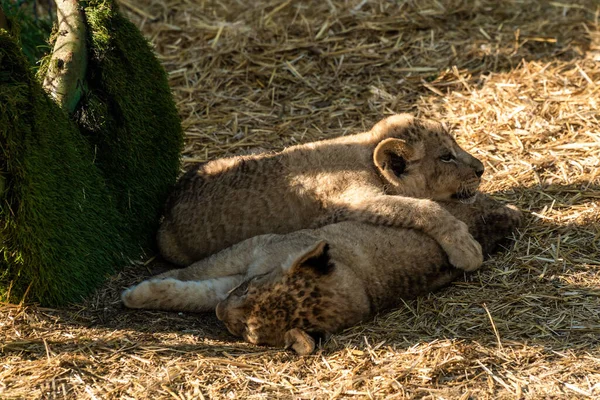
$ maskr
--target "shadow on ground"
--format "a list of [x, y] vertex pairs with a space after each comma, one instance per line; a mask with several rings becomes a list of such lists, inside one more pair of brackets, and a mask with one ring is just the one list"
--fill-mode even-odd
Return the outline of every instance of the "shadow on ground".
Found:
[[[506, 250], [501, 251], [485, 264], [483, 269], [434, 294], [405, 302], [397, 309], [334, 336], [322, 349], [326, 354], [345, 348], [364, 348], [374, 343], [383, 343], [396, 349], [408, 349], [419, 343], [450, 339], [489, 343], [518, 343], [536, 345], [557, 351], [598, 348], [597, 336], [600, 331], [596, 313], [600, 306], [599, 240], [600, 214], [589, 211], [569, 216], [565, 222], [553, 222], [552, 211], [583, 210], [591, 202], [597, 202], [600, 187], [581, 184], [543, 187], [518, 187], [492, 194], [495, 198], [521, 206], [526, 213], [526, 221]], [[15, 318], [33, 318], [37, 323], [74, 333], [63, 340], [8, 340], [1, 348], [4, 354], [26, 354], [26, 358], [46, 357], [47, 346], [54, 352], [73, 351], [74, 347], [87, 347], [102, 351], [103, 347], [131, 352], [154, 346], [163, 352], [193, 352], [218, 357], [236, 354], [272, 351], [265, 348], [251, 346], [230, 335], [212, 313], [199, 314], [125, 309], [118, 297], [122, 289], [165, 269], [165, 262], [153, 261], [145, 267], [133, 266], [112, 279], [82, 305], [57, 310], [53, 309], [14, 310]]]

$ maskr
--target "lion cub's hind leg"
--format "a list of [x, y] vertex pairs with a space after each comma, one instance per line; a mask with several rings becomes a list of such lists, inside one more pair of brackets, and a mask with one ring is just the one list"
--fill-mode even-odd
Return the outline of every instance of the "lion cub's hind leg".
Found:
[[204, 312], [214, 310], [217, 304], [226, 298], [229, 291], [244, 281], [245, 275], [234, 275], [219, 278], [197, 281], [182, 281], [174, 278], [156, 279], [149, 279], [129, 288], [122, 293], [121, 298], [126, 307], [140, 309], [152, 309], [174, 311]]

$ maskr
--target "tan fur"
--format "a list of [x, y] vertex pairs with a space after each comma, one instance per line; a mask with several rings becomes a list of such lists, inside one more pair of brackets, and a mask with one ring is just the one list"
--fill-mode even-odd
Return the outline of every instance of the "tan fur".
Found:
[[[244, 336], [249, 342], [279, 346], [288, 345], [300, 352], [310, 347], [307, 332], [313, 334], [330, 333], [365, 319], [372, 313], [398, 304], [400, 298], [409, 298], [445, 285], [462, 272], [451, 267], [445, 254], [436, 242], [416, 230], [380, 227], [369, 224], [347, 221], [311, 230], [298, 231], [286, 235], [268, 234], [246, 240], [186, 268], [173, 270], [145, 281], [123, 292], [122, 299], [127, 307], [185, 311], [209, 311], [217, 308], [217, 313], [233, 334]], [[467, 225], [488, 254], [496, 244], [518, 225], [520, 213], [481, 195], [473, 205], [451, 202], [442, 205]], [[324, 264], [310, 261], [323, 253], [327, 243], [329, 260]], [[333, 267], [328, 272], [328, 262]]]
[[432, 200], [472, 199], [479, 185], [483, 166], [479, 161], [461, 149], [443, 126], [436, 122], [414, 118], [409, 115], [395, 115], [378, 122], [369, 132], [291, 147], [281, 152], [219, 159], [203, 164], [188, 172], [181, 178], [167, 203], [165, 217], [158, 234], [158, 244], [162, 255], [171, 262], [185, 266], [248, 238], [267, 233], [283, 234], [307, 228], [313, 228], [340, 221], [355, 221], [395, 227], [416, 228], [433, 237], [443, 248], [454, 266], [469, 271], [478, 268], [482, 262], [481, 248], [469, 233], [467, 227]]
[[[322, 228], [314, 235], [327, 240], [320, 240], [309, 246], [294, 259], [262, 276], [250, 278], [232, 291], [226, 299], [217, 305], [216, 312], [232, 334], [243, 337], [250, 343], [292, 348], [299, 354], [309, 354], [314, 350], [315, 340], [360, 322], [379, 311], [400, 304], [402, 299], [406, 299], [435, 290], [449, 283], [463, 272], [451, 266], [441, 248], [430, 238], [415, 230], [383, 228], [352, 222], [346, 222]], [[473, 206], [450, 204], [446, 205], [457, 217], [468, 223], [474, 234], [481, 242], [486, 252], [490, 252], [497, 242], [520, 224], [521, 212], [486, 199]]]

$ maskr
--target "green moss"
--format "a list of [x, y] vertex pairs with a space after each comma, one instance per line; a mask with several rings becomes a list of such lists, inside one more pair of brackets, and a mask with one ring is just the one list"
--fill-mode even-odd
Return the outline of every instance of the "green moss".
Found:
[[96, 163], [102, 171], [110, 188], [117, 198], [118, 207], [128, 221], [127, 233], [132, 243], [138, 243], [143, 249], [153, 244], [159, 218], [167, 195], [178, 174], [183, 137], [177, 112], [168, 84], [166, 74], [156, 58], [149, 44], [134, 25], [119, 14], [111, 2], [99, 0], [86, 1], [84, 8], [87, 22], [90, 29], [89, 38], [91, 58], [88, 65], [88, 89], [77, 115], [81, 126], [91, 144], [95, 147]]
[[33, 14], [34, 1], [16, 2], [9, 0], [0, 0], [0, 5], [8, 18], [14, 21], [18, 21], [18, 25], [13, 23], [13, 33], [19, 40], [22, 51], [26, 57], [31, 67], [37, 68], [37, 62], [42, 56], [50, 51], [47, 41], [52, 29], [52, 20], [49, 14], [39, 15], [36, 18]]
[[[0, 211], [0, 298], [19, 302], [27, 292], [27, 299], [50, 305], [76, 301], [90, 292], [110, 273], [130, 259], [136, 259], [152, 246], [163, 204], [178, 172], [182, 137], [180, 123], [164, 71], [154, 56], [151, 47], [134, 26], [117, 12], [108, 1], [89, 1], [84, 4], [86, 17], [90, 30], [88, 40], [90, 57], [86, 79], [88, 83], [84, 96], [72, 120], [46, 95], [33, 75], [17, 44], [4, 31], [0, 37], [0, 172], [3, 189]], [[45, 70], [42, 63], [40, 82]]]
[[116, 211], [115, 200], [105, 184], [103, 176], [94, 164], [94, 153], [88, 142], [83, 138], [77, 128], [44, 92], [34, 77], [17, 44], [5, 32], [0, 34], [0, 167], [5, 180], [5, 189], [0, 208], [0, 238], [2, 243], [0, 265], [0, 297], [19, 302], [27, 291], [27, 299], [51, 305], [77, 300], [88, 293], [118, 266], [124, 263], [124, 240], [121, 234], [124, 224], [120, 214]]

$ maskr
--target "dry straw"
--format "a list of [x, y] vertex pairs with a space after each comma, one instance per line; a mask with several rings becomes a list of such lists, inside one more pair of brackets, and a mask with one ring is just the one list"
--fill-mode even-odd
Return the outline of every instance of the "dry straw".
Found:
[[600, 7], [596, 0], [555, 1], [535, 0], [279, 1], [122, 0], [123, 9], [152, 41], [169, 75], [187, 136], [184, 158], [186, 164], [256, 149], [278, 149], [295, 143], [361, 131], [386, 114], [402, 111], [442, 119], [455, 126], [459, 143], [486, 162], [485, 190], [527, 211], [527, 220], [508, 250], [487, 262], [482, 270], [433, 295], [405, 303], [396, 310], [333, 337], [315, 356], [301, 358], [284, 351], [249, 346], [229, 336], [213, 316], [123, 310], [117, 298], [122, 288], [150, 274], [150, 266], [132, 265], [81, 306], [57, 310], [7, 305], [0, 307], [0, 398], [133, 398], [249, 398], [360, 398], [495, 399], [598, 398], [600, 394], [600, 126]]

